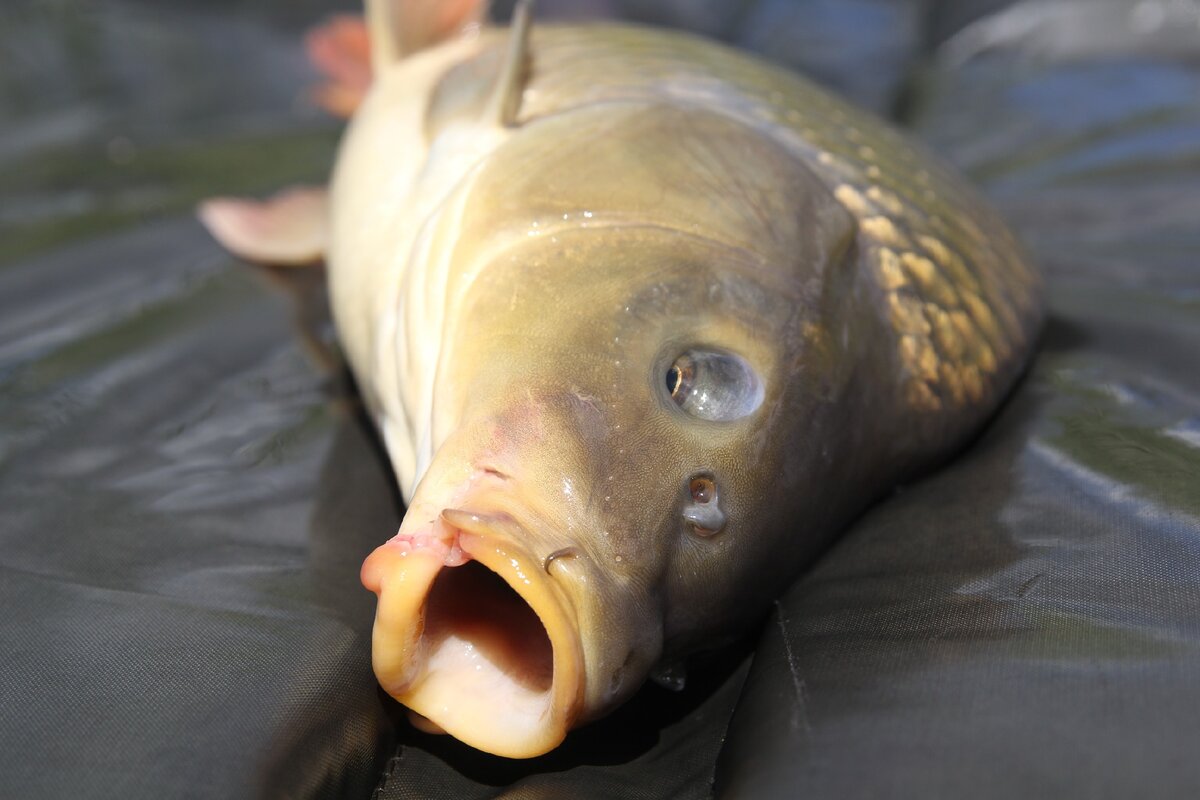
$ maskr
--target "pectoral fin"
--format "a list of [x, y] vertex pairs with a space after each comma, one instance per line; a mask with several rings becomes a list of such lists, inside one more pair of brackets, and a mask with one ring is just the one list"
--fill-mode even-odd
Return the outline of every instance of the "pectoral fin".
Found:
[[286, 190], [265, 201], [230, 198], [213, 198], [202, 203], [197, 210], [198, 217], [213, 236], [228, 250], [241, 258], [256, 263], [277, 266], [300, 266], [318, 264], [323, 261], [328, 239], [329, 218], [327, 191], [322, 187], [295, 187]]

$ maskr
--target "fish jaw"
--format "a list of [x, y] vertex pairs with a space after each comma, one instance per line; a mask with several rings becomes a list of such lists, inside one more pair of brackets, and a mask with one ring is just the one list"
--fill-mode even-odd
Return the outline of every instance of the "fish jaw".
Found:
[[520, 529], [504, 515], [486, 516], [449, 508], [436, 520], [411, 534], [403, 532], [371, 553], [362, 568], [362, 583], [379, 597], [373, 633], [373, 668], [382, 686], [394, 698], [447, 733], [478, 749], [508, 758], [530, 758], [554, 749], [581, 718], [585, 693], [583, 645], [570, 598], [537, 559], [516, 541]]

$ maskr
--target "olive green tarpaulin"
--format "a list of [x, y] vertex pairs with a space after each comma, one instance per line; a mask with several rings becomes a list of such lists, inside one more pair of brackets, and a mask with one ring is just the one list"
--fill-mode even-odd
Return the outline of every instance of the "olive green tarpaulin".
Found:
[[224, 255], [188, 214], [195, 200], [217, 193], [261, 194], [290, 183], [321, 180], [332, 158], [338, 129], [296, 98], [311, 77], [300, 46], [302, 30], [333, 4], [259, 1], [16, 0], [0, 11], [0, 797], [751, 798], [935, 797], [1192, 798], [1200, 795], [1200, 174], [1200, 4], [1192, 2], [999, 2], [542, 0], [544, 15], [615, 14], [714, 34], [806, 72], [901, 123], [977, 182], [1019, 231], [1048, 275], [1050, 317], [1032, 370], [991, 426], [952, 463], [877, 504], [802, 576], [742, 645], [694, 666], [684, 693], [649, 687], [612, 717], [573, 734], [561, 750], [531, 762], [504, 762], [413, 731], [375, 685], [368, 666], [372, 597], [357, 584], [360, 559], [398, 526], [400, 507], [382, 454], [330, 353], [319, 275], [253, 271]]

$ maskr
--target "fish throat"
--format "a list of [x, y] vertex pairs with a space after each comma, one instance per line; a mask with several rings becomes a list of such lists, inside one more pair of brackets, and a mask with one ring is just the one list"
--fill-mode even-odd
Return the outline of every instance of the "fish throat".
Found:
[[551, 700], [550, 691], [553, 684], [553, 649], [548, 633], [532, 607], [498, 575], [472, 558], [459, 566], [445, 566], [433, 581], [425, 602], [422, 648], [426, 653], [426, 669], [431, 673], [441, 673], [458, 686], [465, 697], [493, 707], [503, 703], [508, 706], [507, 713], [517, 717], [537, 719], [548, 712]]

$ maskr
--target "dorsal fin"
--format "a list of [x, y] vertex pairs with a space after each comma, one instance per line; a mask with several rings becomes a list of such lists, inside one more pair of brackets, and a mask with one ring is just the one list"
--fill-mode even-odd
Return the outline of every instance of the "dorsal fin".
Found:
[[372, 65], [377, 74], [391, 64], [418, 51], [435, 45], [481, 24], [486, 15], [489, 0], [366, 0], [366, 15], [371, 43]]
[[491, 93], [484, 107], [480, 122], [501, 127], [512, 127], [519, 111], [521, 98], [525, 83], [528, 64], [528, 48], [534, 0], [518, 0], [510, 23], [508, 47]]

